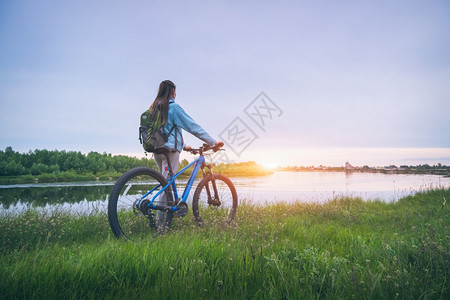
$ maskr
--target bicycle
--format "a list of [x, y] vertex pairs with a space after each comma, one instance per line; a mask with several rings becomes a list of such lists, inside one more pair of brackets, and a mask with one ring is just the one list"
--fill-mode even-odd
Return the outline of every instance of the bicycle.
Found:
[[[184, 217], [188, 214], [188, 208], [187, 199], [199, 170], [201, 169], [203, 177], [195, 189], [192, 202], [192, 208], [195, 221], [200, 225], [221, 221], [228, 224], [234, 219], [237, 210], [238, 200], [236, 190], [230, 179], [223, 175], [213, 173], [212, 165], [206, 162], [205, 156], [224, 149], [220, 149], [222, 145], [211, 147], [205, 144], [197, 149], [184, 149], [194, 155], [200, 154], [198, 157], [174, 175], [169, 164], [169, 179], [165, 179], [160, 172], [148, 167], [136, 167], [124, 173], [116, 182], [109, 197], [108, 210], [108, 218], [112, 231], [117, 238], [133, 239], [135, 237], [142, 237], [149, 233], [149, 228], [156, 228], [155, 217], [155, 211], [163, 211], [165, 216], [164, 221], [168, 230], [173, 218]], [[175, 179], [192, 166], [194, 167], [181, 197], [179, 198]], [[159, 151], [163, 154], [167, 155], [167, 151]], [[204, 168], [209, 169], [207, 173]]]

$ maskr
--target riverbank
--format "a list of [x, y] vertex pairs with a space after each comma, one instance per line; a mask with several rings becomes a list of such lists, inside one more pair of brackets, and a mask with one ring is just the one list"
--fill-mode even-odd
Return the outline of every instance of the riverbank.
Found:
[[66, 172], [60, 172], [56, 173], [45, 173], [37, 175], [30, 175], [4, 176], [0, 176], [0, 185], [24, 184], [35, 183], [44, 183], [67, 182], [80, 182], [111, 181], [116, 180], [123, 174], [118, 172], [105, 173], [101, 174], [86, 173]]
[[[63, 172], [44, 173], [37, 175], [29, 175], [31, 174], [12, 176], [0, 176], [0, 185], [24, 184], [33, 183], [46, 183], [63, 182], [114, 181], [118, 179], [124, 172], [108, 172], [96, 173], [84, 172], [80, 173], [72, 171]], [[221, 173], [229, 177], [244, 177], [263, 176], [272, 174], [275, 172], [253, 162], [244, 162], [246, 163], [224, 164], [214, 167], [213, 171], [217, 173]], [[193, 170], [193, 166], [180, 175], [180, 178], [188, 178]], [[187, 160], [185, 163], [180, 165], [179, 170], [187, 165]], [[201, 171], [196, 175], [201, 177]]]
[[30, 210], [17, 216], [6, 216], [0, 219], [0, 289], [4, 298], [81, 298], [94, 298], [223, 299], [262, 298], [266, 299], [331, 298], [389, 298], [422, 298], [445, 299], [449, 297], [448, 279], [450, 262], [449, 240], [450, 212], [443, 199], [450, 199], [450, 189], [430, 191], [401, 199], [397, 203], [364, 202], [359, 199], [343, 198], [322, 205], [300, 203], [275, 205], [264, 207], [240, 204], [235, 222], [227, 228], [217, 226], [205, 228], [195, 226], [190, 213], [187, 218], [175, 220], [171, 233], [154, 239], [150, 233], [147, 240], [128, 242], [113, 239], [105, 213], [86, 216], [73, 216], [62, 212], [40, 213]]

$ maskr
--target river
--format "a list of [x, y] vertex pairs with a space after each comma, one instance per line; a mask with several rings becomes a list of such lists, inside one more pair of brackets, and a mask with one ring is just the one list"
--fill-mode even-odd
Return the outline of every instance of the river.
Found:
[[[334, 198], [343, 196], [360, 197], [365, 201], [378, 200], [389, 202], [396, 201], [405, 196], [435, 188], [450, 188], [450, 178], [434, 175], [410, 175], [367, 173], [321, 172], [275, 172], [274, 174], [260, 177], [232, 178], [238, 193], [239, 201], [243, 201], [257, 205], [263, 205], [281, 202], [291, 203], [297, 201], [323, 203]], [[67, 211], [74, 214], [89, 214], [106, 212], [108, 196], [114, 183], [110, 182], [88, 182], [84, 183], [24, 184], [20, 185], [6, 185], [0, 186], [0, 215], [17, 214], [31, 207], [48, 212], [57, 211]], [[185, 181], [178, 182], [179, 187], [184, 187]]]

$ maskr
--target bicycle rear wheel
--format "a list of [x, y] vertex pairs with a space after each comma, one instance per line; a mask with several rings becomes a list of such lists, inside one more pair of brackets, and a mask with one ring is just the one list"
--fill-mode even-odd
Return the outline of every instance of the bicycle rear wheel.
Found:
[[[119, 178], [114, 186], [109, 198], [108, 209], [108, 217], [111, 228], [116, 237], [123, 237], [127, 239], [133, 239], [142, 237], [146, 235], [150, 232], [151, 227], [155, 227], [155, 212], [147, 207], [151, 200], [167, 183], [163, 176], [157, 171], [147, 167], [137, 167], [126, 172]], [[165, 204], [164, 197], [169, 204], [173, 203], [173, 195], [170, 187], [160, 194], [153, 204], [158, 205]], [[172, 211], [164, 213], [160, 223], [168, 228], [172, 220]], [[146, 196], [151, 190], [152, 192]]]
[[205, 224], [224, 223], [230, 223], [235, 216], [238, 204], [238, 199], [235, 187], [229, 178], [221, 174], [214, 174], [214, 181], [217, 188], [217, 195], [215, 192], [211, 174], [209, 174], [201, 180], [196, 189], [193, 198], [193, 203], [192, 203], [194, 218], [201, 225]]

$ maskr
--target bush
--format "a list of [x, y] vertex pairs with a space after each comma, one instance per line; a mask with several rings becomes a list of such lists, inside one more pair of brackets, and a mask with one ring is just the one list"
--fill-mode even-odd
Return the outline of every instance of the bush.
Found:
[[77, 174], [76, 172], [72, 171], [66, 171], [58, 174], [58, 181], [62, 182], [66, 182], [85, 181], [92, 181], [96, 180], [96, 176], [92, 174], [86, 174], [88, 173], [82, 174]]
[[96, 180], [96, 176], [92, 174], [78, 174], [74, 179], [74, 181], [94, 181]]
[[45, 173], [37, 176], [39, 182], [45, 183], [46, 182], [57, 182], [57, 176], [55, 174], [51, 173]]
[[101, 175], [97, 178], [99, 178], [99, 181], [110, 181], [112, 178], [108, 175]]
[[70, 182], [75, 180], [75, 177], [78, 175], [74, 172], [72, 171], [66, 171], [58, 174], [58, 181], [63, 182]]
[[31, 175], [25, 175], [21, 177], [20, 176], [20, 181], [23, 183], [34, 183], [35, 181], [35, 177]]

